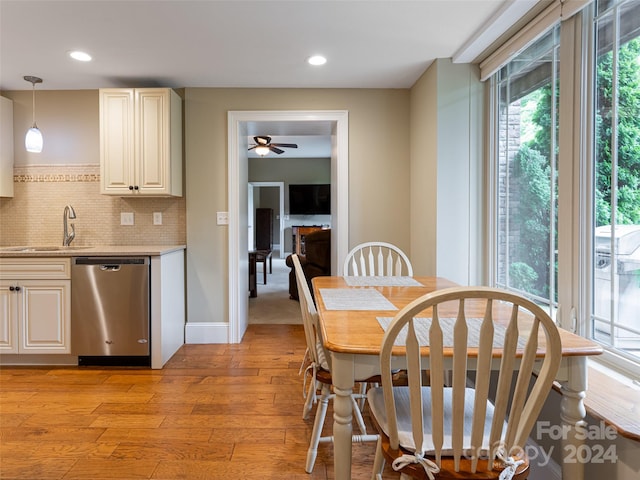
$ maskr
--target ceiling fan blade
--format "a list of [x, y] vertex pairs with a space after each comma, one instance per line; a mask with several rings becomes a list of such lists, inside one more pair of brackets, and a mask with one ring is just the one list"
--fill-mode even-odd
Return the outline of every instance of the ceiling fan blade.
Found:
[[274, 146], [274, 144], [270, 144], [269, 147], [269, 149], [273, 152], [277, 154], [281, 154], [284, 153], [284, 150], [282, 150]]
[[271, 145], [280, 147], [291, 148], [296, 148], [298, 147], [297, 144], [281, 143], [272, 143]]
[[271, 137], [267, 136], [254, 136], [254, 141], [259, 145], [267, 145], [270, 143]]
[[258, 148], [258, 145], [254, 145], [249, 148], [248, 149], [248, 150], [252, 150], [256, 148], [257, 146]]

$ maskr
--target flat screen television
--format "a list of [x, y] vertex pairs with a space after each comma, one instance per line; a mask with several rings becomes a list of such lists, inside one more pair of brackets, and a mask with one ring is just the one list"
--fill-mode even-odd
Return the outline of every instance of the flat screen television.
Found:
[[293, 215], [329, 215], [331, 212], [330, 199], [330, 184], [289, 184], [289, 213]]

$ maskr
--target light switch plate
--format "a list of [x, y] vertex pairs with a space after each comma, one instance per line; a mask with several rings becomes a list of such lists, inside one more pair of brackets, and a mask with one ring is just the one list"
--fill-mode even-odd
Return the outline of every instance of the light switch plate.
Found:
[[121, 225], [134, 225], [134, 213], [132, 212], [121, 212]]
[[228, 217], [228, 212], [217, 212], [217, 225], [228, 225], [229, 222]]
[[162, 225], [162, 212], [153, 212], [153, 225]]

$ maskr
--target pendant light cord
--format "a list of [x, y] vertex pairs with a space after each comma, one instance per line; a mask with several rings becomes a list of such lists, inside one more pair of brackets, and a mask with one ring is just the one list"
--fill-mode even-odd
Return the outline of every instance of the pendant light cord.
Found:
[[37, 128], [35, 118], [35, 82], [32, 82], [32, 108], [33, 124], [33, 128]]

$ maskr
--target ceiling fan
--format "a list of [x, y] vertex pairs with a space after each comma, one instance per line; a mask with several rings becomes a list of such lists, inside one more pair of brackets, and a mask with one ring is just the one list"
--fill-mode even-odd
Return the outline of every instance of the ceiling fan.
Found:
[[254, 140], [256, 143], [247, 150], [255, 150], [258, 155], [263, 156], [267, 155], [271, 151], [277, 154], [281, 154], [285, 151], [277, 147], [290, 148], [298, 148], [297, 144], [283, 143], [271, 143], [271, 136], [253, 136]]

